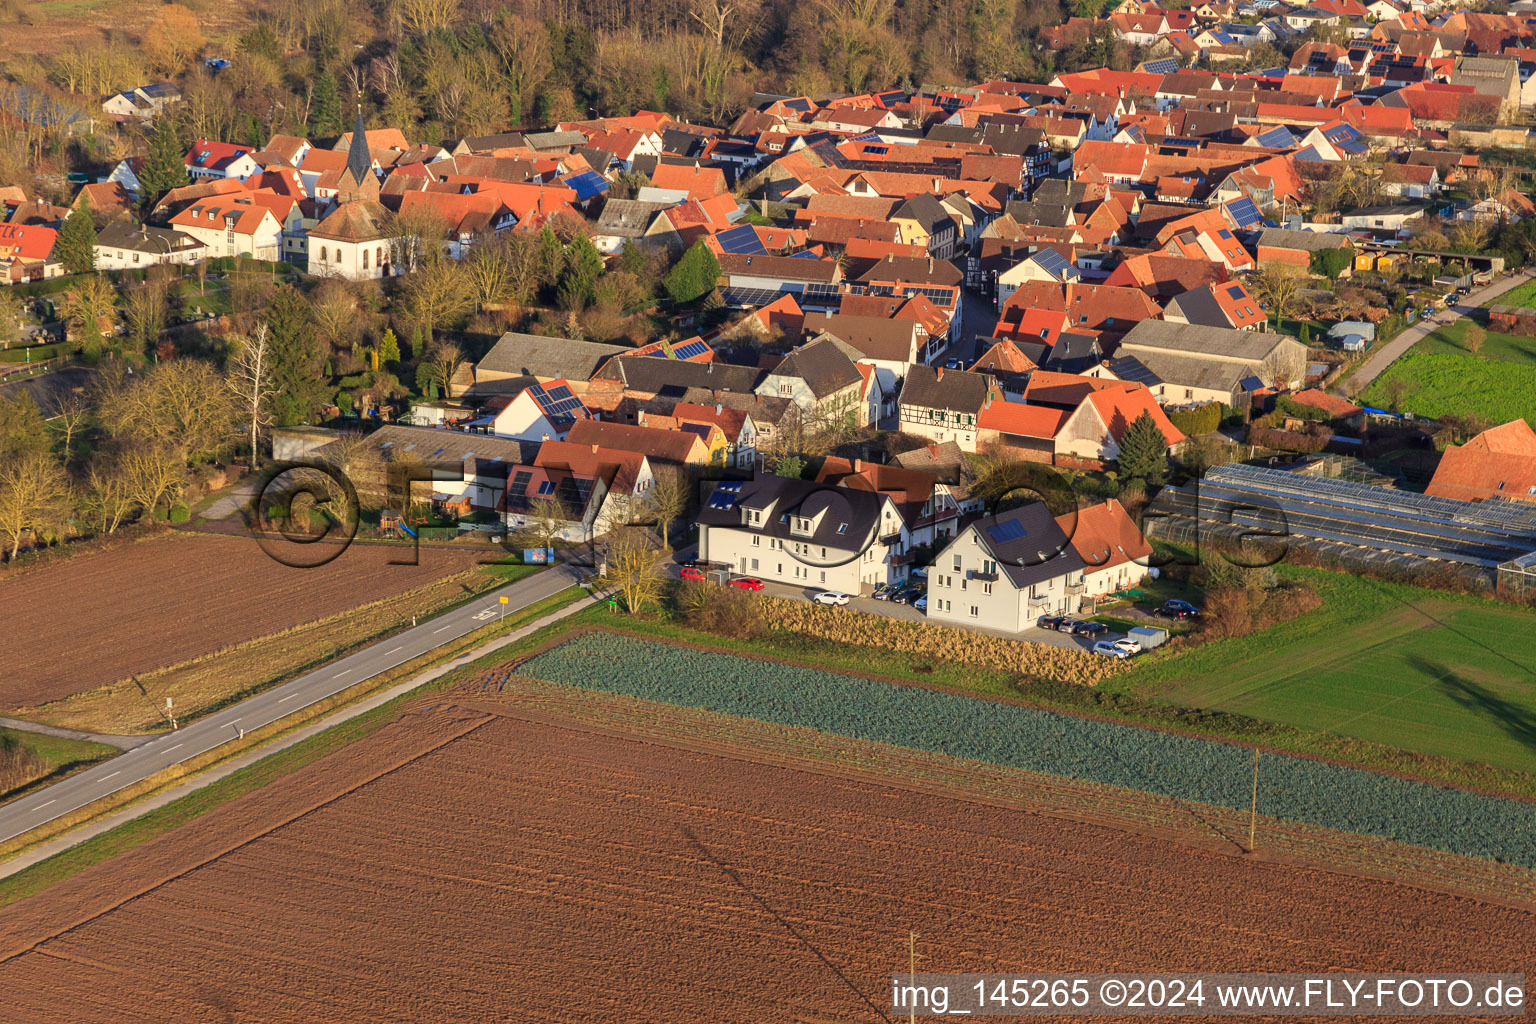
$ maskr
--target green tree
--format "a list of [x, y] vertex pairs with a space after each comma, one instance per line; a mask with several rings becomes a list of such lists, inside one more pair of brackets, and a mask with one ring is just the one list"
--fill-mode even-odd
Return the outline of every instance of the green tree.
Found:
[[315, 137], [327, 137], [339, 135], [342, 131], [342, 120], [339, 91], [336, 79], [328, 68], [316, 79], [311, 99], [309, 118], [310, 134]]
[[328, 393], [323, 379], [326, 351], [313, 327], [305, 297], [289, 284], [277, 288], [261, 319], [268, 329], [272, 363], [270, 381], [275, 393], [271, 402], [271, 414], [274, 425], [289, 426], [311, 421]]
[[156, 119], [148, 150], [139, 176], [146, 205], [151, 204], [172, 189], [188, 184], [184, 150], [171, 117], [163, 116]]
[[663, 279], [663, 286], [675, 303], [685, 303], [693, 301], [709, 293], [715, 288], [721, 269], [715, 256], [700, 240], [690, 248]]
[[1126, 430], [1121, 440], [1118, 462], [1121, 476], [1128, 479], [1138, 479], [1150, 484], [1161, 484], [1167, 473], [1167, 440], [1149, 412], [1143, 412]]
[[97, 239], [97, 232], [91, 216], [90, 204], [87, 196], [80, 206], [64, 220], [57, 237], [54, 252], [68, 274], [82, 274], [94, 272], [96, 268], [95, 248]]
[[391, 368], [401, 361], [401, 353], [397, 339], [392, 329], [387, 327], [380, 340], [377, 351], [379, 363], [387, 369]]
[[557, 236], [550, 227], [546, 226], [539, 232], [535, 258], [537, 283], [541, 290], [553, 287], [560, 273], [563, 263], [563, 248]]
[[47, 453], [50, 448], [49, 433], [46, 420], [32, 395], [25, 391], [17, 391], [14, 398], [0, 397], [0, 463], [9, 463], [20, 459], [25, 455]]

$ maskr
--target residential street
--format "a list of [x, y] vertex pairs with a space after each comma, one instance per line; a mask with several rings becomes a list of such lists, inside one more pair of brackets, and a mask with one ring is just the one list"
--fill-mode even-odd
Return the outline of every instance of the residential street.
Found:
[[[174, 731], [158, 735], [115, 758], [0, 807], [0, 843], [9, 840], [47, 822], [135, 784], [168, 767], [197, 756], [247, 732], [262, 727], [477, 630], [503, 614], [513, 613], [575, 585], [579, 570], [562, 564], [482, 595], [464, 605], [307, 674]], [[505, 607], [498, 599], [508, 597]]]
[[1350, 394], [1362, 392], [1394, 362], [1435, 329], [1469, 314], [1484, 303], [1526, 282], [1532, 275], [1528, 272], [1521, 272], [1494, 282], [1479, 290], [1472, 291], [1460, 302], [1450, 307], [1447, 311], [1409, 326], [1388, 343], [1375, 350], [1361, 367], [1348, 379], [1347, 388]]

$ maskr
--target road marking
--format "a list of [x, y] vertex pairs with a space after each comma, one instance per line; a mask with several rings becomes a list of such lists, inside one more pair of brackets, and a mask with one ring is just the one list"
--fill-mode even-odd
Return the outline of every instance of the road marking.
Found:
[[403, 649], [401, 646], [397, 646], [397, 647], [383, 653], [387, 655], [395, 653]]
[[333, 678], [340, 678], [340, 677], [350, 673], [352, 670], [350, 668], [337, 673]]
[[166, 749], [164, 752], [169, 752], [178, 749], [185, 744], [179, 743], [175, 745]]
[[434, 634], [442, 632], [452, 627], [453, 623], [449, 623], [440, 628], [433, 631]]
[[285, 702], [300, 696], [300, 693], [295, 692], [284, 697], [279, 699], [279, 703]]
[[104, 777], [103, 776], [103, 780], [110, 779], [122, 773], [120, 771], [116, 771]]
[[52, 804], [56, 802], [56, 799], [52, 799], [42, 804], [38, 805], [39, 810]]

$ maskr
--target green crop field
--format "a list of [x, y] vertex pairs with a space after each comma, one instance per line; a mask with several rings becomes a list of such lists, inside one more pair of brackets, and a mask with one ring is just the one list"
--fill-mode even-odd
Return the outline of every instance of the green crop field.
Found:
[[1536, 613], [1490, 602], [1314, 570], [1291, 569], [1307, 578], [1324, 598], [1323, 608], [1288, 623], [1238, 639], [1216, 641], [1164, 661], [1152, 662], [1107, 682], [1105, 687], [1193, 707], [1216, 709], [1428, 754], [1536, 773]]
[[1365, 391], [1362, 399], [1367, 405], [1391, 409], [1393, 405], [1395, 379], [1403, 381], [1402, 410], [1433, 418], [1448, 415], [1482, 415], [1499, 424], [1521, 417], [1536, 426], [1536, 364], [1519, 365], [1500, 359], [1472, 358], [1466, 355], [1447, 352], [1424, 352], [1416, 349], [1394, 364]]
[[[759, 660], [725, 652], [676, 646], [626, 634], [588, 631], [521, 662], [518, 674], [556, 683], [845, 736], [1236, 809], [1249, 807], [1255, 755], [1246, 747], [918, 687], [833, 673], [807, 666]], [[1261, 814], [1536, 868], [1536, 804], [1463, 791], [1286, 754], [1264, 754], [1257, 800]]]
[[1484, 307], [1495, 305], [1506, 305], [1520, 307], [1529, 307], [1536, 306], [1536, 279], [1524, 283], [1484, 303]]

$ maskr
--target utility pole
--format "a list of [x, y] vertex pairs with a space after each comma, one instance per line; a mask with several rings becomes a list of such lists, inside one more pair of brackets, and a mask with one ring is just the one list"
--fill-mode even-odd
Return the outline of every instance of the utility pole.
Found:
[[1258, 777], [1259, 749], [1255, 747], [1254, 754], [1250, 824], [1250, 836], [1249, 853], [1254, 852], [1255, 846], [1256, 824], [1256, 808]]

